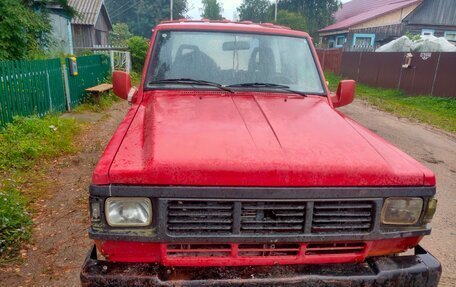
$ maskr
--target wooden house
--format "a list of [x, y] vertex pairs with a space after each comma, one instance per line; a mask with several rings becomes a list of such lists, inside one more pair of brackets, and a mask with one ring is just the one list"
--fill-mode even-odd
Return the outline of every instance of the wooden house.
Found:
[[407, 31], [414, 34], [431, 35], [438, 37], [444, 37], [451, 42], [456, 43], [456, 0], [430, 0], [432, 1], [425, 0], [410, 14], [403, 20], [406, 30]]
[[71, 23], [72, 27], [73, 43], [75, 51], [79, 50], [92, 49], [98, 46], [105, 46], [109, 45], [109, 33], [112, 29], [112, 23], [103, 0], [69, 0], [69, 4], [77, 11], [78, 15], [73, 18]]
[[353, 0], [344, 4], [335, 15], [336, 23], [324, 28], [319, 31], [321, 48], [341, 48], [357, 50], [373, 49], [391, 41], [408, 33], [423, 35], [432, 35], [446, 37], [449, 41], [454, 41], [456, 37], [456, 0]]
[[52, 4], [48, 4], [46, 8], [48, 12], [49, 17], [52, 28], [52, 32], [53, 43], [49, 49], [55, 53], [68, 54], [74, 54], [72, 38], [71, 17], [60, 5]]

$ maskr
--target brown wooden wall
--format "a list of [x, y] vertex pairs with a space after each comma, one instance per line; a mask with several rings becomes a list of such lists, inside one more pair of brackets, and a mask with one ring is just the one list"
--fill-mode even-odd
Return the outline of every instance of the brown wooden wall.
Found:
[[317, 49], [318, 56], [322, 67], [325, 71], [329, 71], [338, 74], [340, 73], [342, 50], [343, 49]]
[[[403, 90], [407, 95], [429, 95], [441, 97], [452, 97], [456, 98], [456, 78], [455, 74], [456, 60], [456, 53], [413, 53], [413, 58], [411, 66], [407, 68], [403, 68], [406, 53], [347, 52], [341, 52], [338, 56], [334, 53], [332, 57], [327, 57], [327, 52], [319, 50], [318, 54], [324, 70], [334, 72], [346, 78], [350, 78], [364, 84], [378, 87]], [[331, 52], [334, 50], [326, 50]]]

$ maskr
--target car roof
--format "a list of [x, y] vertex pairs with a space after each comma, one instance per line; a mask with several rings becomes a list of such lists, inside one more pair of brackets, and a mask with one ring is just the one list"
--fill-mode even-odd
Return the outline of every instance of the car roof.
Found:
[[163, 21], [155, 28], [158, 30], [177, 30], [220, 31], [242, 32], [268, 34], [301, 37], [309, 37], [308, 33], [302, 31], [294, 30], [284, 26], [276, 25], [272, 23], [254, 23], [250, 21], [234, 22], [227, 20], [216, 21], [204, 19], [200, 20], [196, 20], [180, 19], [182, 20], [168, 21]]

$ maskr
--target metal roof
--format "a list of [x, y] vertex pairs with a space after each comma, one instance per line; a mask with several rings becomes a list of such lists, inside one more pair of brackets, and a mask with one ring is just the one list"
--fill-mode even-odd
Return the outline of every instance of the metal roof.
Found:
[[[422, 2], [422, 0], [354, 0], [344, 5], [342, 9], [348, 9], [343, 13], [336, 14], [336, 20], [338, 16], [340, 20], [335, 23], [318, 31], [323, 32], [346, 29], [352, 26], [362, 23], [400, 9]], [[350, 6], [347, 8], [345, 6], [353, 2], [358, 3], [364, 3], [360, 6]], [[383, 4], [379, 6], [375, 3], [374, 5], [374, 2], [378, 2]], [[367, 5], [372, 3], [373, 5]]]
[[407, 0], [352, 0], [342, 5], [342, 6], [334, 15], [336, 22], [338, 22], [365, 12], [376, 9], [383, 6], [400, 2], [409, 1]]
[[72, 19], [72, 24], [87, 25], [95, 25], [102, 8], [104, 5], [103, 0], [69, 0], [69, 5], [75, 9], [79, 14]]

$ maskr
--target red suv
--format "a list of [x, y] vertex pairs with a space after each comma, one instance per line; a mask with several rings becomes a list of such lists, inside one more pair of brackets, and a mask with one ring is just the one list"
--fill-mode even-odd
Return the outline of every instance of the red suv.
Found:
[[[431, 234], [430, 223], [436, 209], [434, 173], [384, 140], [335, 109], [354, 101], [355, 81], [342, 81], [335, 95], [329, 91], [311, 39], [306, 33], [268, 24], [197, 21], [163, 22], [155, 28], [139, 89], [132, 88], [128, 73], [115, 71], [113, 75], [114, 91], [119, 97], [130, 100], [132, 106], [107, 147], [95, 170], [90, 191], [90, 236], [95, 243], [84, 264], [81, 274], [82, 286], [347, 286], [437, 286], [441, 272], [440, 262], [418, 245], [423, 236]], [[398, 255], [410, 249], [415, 249], [414, 255]]]

